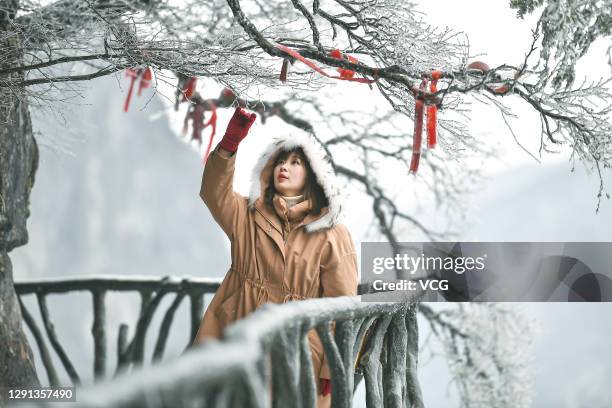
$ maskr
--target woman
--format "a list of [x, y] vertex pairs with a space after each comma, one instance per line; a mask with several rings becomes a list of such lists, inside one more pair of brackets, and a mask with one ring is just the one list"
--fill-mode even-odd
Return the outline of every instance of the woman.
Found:
[[[357, 294], [357, 261], [352, 239], [346, 227], [338, 223], [341, 210], [339, 199], [340, 191], [335, 182], [335, 176], [323, 150], [308, 137], [280, 138], [271, 143], [254, 168], [252, 184], [249, 198], [243, 197], [233, 191], [232, 184], [238, 145], [246, 136], [256, 116], [237, 107], [222, 140], [209, 157], [205, 166], [200, 194], [215, 219], [231, 241], [232, 265], [207, 309], [194, 341], [196, 345], [208, 338], [218, 338], [228, 324], [247, 315], [266, 302], [283, 303], [291, 300]], [[330, 373], [321, 342], [315, 330], [308, 332], [315, 375], [321, 379], [318, 383], [318, 407], [330, 406]]]

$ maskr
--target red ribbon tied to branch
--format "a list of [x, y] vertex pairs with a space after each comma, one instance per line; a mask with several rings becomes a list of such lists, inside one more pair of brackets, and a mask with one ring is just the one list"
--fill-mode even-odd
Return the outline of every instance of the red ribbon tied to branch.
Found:
[[204, 162], [206, 162], [210, 152], [214, 137], [216, 133], [217, 117], [217, 109], [215, 104], [211, 101], [208, 102], [211, 108], [212, 113], [211, 117], [208, 122], [204, 126], [204, 128], [210, 125], [211, 127], [211, 132], [208, 143], [206, 151], [204, 154]]
[[138, 91], [138, 95], [140, 96], [143, 89], [149, 87], [152, 79], [152, 71], [150, 67], [144, 68], [130, 68], [126, 69], [126, 76], [130, 79], [130, 83], [124, 106], [124, 112], [128, 112], [129, 106], [131, 99], [133, 91], [134, 86], [137, 79], [141, 79], [140, 80]]
[[[359, 78], [354, 78], [354, 71], [342, 68], [337, 68], [341, 76], [334, 75], [330, 75], [311, 61], [302, 56], [299, 52], [291, 48], [281, 44], [273, 43], [274, 47], [284, 52], [294, 58], [300, 61], [316, 72], [328, 78], [369, 84], [375, 82], [375, 79]], [[334, 50], [330, 55], [335, 58], [335, 52], [338, 51], [341, 60], [342, 59], [342, 55], [339, 50]], [[348, 57], [349, 61], [353, 63], [358, 62], [354, 57]], [[281, 81], [282, 77], [283, 72], [281, 70]]]
[[[419, 93], [416, 95], [415, 106], [414, 128], [413, 137], [412, 156], [410, 166], [410, 173], [416, 173], [418, 169], [421, 153], [422, 134], [423, 122], [424, 100], [423, 95]], [[420, 86], [420, 90], [421, 92], [426, 90], [427, 81], [423, 79]]]
[[206, 127], [211, 126], [211, 132], [206, 150], [203, 156], [204, 162], [206, 161], [211, 149], [213, 140], [216, 133], [217, 117], [217, 107], [212, 101], [208, 100], [206, 103], [212, 112], [210, 119], [206, 122], [204, 122], [204, 117], [206, 109], [205, 103], [202, 102], [192, 105], [185, 116], [182, 130], [183, 134], [187, 133], [189, 121], [192, 121], [192, 128], [191, 141], [195, 141], [200, 147], [202, 144], [202, 132]]
[[182, 102], [185, 102], [191, 99], [194, 93], [197, 81], [197, 77], [190, 77], [183, 86], [182, 91], [181, 89], [182, 95]]
[[[435, 103], [433, 103], [427, 106], [427, 126], [428, 148], [435, 148], [437, 141], [437, 107]], [[435, 94], [437, 91], [437, 81], [441, 78], [442, 74], [441, 71], [436, 70], [431, 73], [430, 93]]]
[[148, 67], [143, 70], [140, 81], [139, 86], [138, 92], [138, 96], [140, 96], [143, 89], [149, 87], [152, 79], [152, 70]]
[[[352, 63], [357, 63], [358, 59], [354, 57], [350, 56], [345, 56], [339, 49], [335, 49], [329, 54], [334, 58], [341, 60], [347, 60]], [[355, 72], [349, 69], [341, 68], [336, 68], [342, 78], [346, 79], [350, 79], [354, 77]]]
[[[415, 96], [415, 111], [413, 139], [412, 156], [410, 166], [410, 173], [416, 173], [418, 169], [421, 153], [423, 122], [423, 116], [425, 103], [425, 99], [424, 95], [427, 91], [427, 78], [423, 78], [420, 87]], [[435, 148], [437, 141], [437, 106], [434, 100], [427, 104], [427, 140], [428, 148]], [[432, 95], [437, 92], [437, 82], [442, 76], [442, 72], [436, 70], [431, 72], [431, 81], [429, 85], [429, 90]]]
[[280, 77], [279, 78], [282, 83], [286, 82], [287, 78], [290, 60], [287, 58], [286, 57], [283, 61], [281, 69]]

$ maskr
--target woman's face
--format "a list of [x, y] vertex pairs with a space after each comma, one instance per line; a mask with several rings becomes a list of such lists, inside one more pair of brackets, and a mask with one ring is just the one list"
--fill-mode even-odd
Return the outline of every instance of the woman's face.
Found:
[[285, 159], [281, 159], [274, 168], [274, 188], [282, 195], [291, 197], [303, 194], [303, 190], [306, 182], [307, 172], [305, 164], [298, 154], [292, 153]]

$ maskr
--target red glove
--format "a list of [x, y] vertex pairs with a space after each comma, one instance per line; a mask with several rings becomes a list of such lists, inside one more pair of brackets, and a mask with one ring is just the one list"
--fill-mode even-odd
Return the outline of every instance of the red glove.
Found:
[[246, 136], [250, 128], [257, 116], [255, 113], [249, 113], [241, 108], [237, 107], [229, 123], [223, 138], [219, 144], [221, 148], [232, 153], [236, 151], [240, 143]]
[[321, 393], [324, 397], [325, 396], [331, 393], [331, 381], [330, 379], [320, 378], [320, 385]]

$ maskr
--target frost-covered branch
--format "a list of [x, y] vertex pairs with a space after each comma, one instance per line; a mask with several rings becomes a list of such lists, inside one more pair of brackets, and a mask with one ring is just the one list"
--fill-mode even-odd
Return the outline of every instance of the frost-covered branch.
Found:
[[564, 86], [569, 88], [575, 81], [575, 67], [578, 60], [586, 54], [592, 44], [598, 39], [609, 37], [612, 33], [612, 2], [608, 0], [510, 0], [511, 7], [516, 9], [520, 18], [532, 13], [539, 7], [544, 6], [537, 26], [538, 34], [542, 33], [542, 46], [540, 54], [540, 64], [542, 78], [550, 77], [553, 86], [558, 87]]
[[[525, 60], [514, 65], [509, 63], [488, 70], [468, 69], [469, 48], [460, 35], [447, 29], [442, 31], [425, 23], [419, 18], [413, 5], [391, 0], [348, 1], [340, 0], [313, 3], [313, 13], [307, 12], [302, 2], [291, 2], [295, 9], [291, 27], [302, 22], [304, 36], [299, 42], [284, 40], [290, 36], [282, 21], [272, 30], [260, 28], [260, 20], [250, 16], [239, 0], [227, 0], [237, 21], [256, 45], [272, 57], [291, 58], [278, 44], [291, 45], [302, 57], [326, 66], [348, 69], [374, 80], [379, 91], [395, 111], [414, 117], [414, 99], [420, 97], [448, 112], [465, 105], [465, 95], [484, 95], [484, 102], [500, 107], [504, 117], [513, 115], [500, 98], [515, 95], [524, 100], [541, 115], [543, 123], [543, 136], [554, 143], [558, 134], [560, 142], [568, 141], [574, 153], [583, 163], [596, 167], [600, 181], [598, 207], [605, 193], [601, 170], [611, 166], [612, 146], [609, 139], [610, 129], [608, 114], [612, 96], [607, 89], [609, 82], [604, 80], [591, 85], [570, 88], [574, 81], [573, 68], [595, 37], [609, 34], [609, 12], [595, 13], [603, 6], [601, 1], [557, 2], [548, 6], [534, 31], [533, 41], [525, 54]], [[561, 75], [559, 66], [543, 65], [533, 59], [540, 39], [543, 45], [542, 58], [550, 58], [552, 48], [558, 47], [557, 57], [562, 59], [563, 78], [568, 88], [560, 90]], [[562, 24], [565, 31], [575, 30], [568, 23], [577, 18], [582, 26], [592, 28], [586, 33], [574, 33], [575, 42], [569, 47], [568, 36], [551, 38], [555, 22]], [[427, 78], [434, 69], [442, 71], [442, 79], [437, 92], [431, 94], [419, 90], [417, 85], [423, 77]], [[447, 146], [461, 146], [466, 133], [450, 130], [443, 125]], [[332, 58], [330, 53], [339, 40], [345, 44], [344, 51], [358, 57], [360, 61]], [[557, 13], [567, 13], [567, 19], [559, 20]], [[323, 29], [327, 23], [332, 29], [331, 33]], [[393, 9], [394, 13], [384, 12]]]
[[428, 322], [435, 337], [439, 341], [450, 368], [454, 383], [461, 397], [462, 407], [469, 408], [507, 407], [514, 408], [530, 407], [532, 398], [532, 341], [537, 331], [536, 323], [527, 318], [518, 306], [499, 303], [481, 304], [477, 303], [459, 304], [458, 308], [438, 310], [424, 304], [419, 304], [419, 309]]
[[[203, 112], [221, 108], [230, 108], [236, 105], [247, 107], [260, 115], [263, 124], [274, 116], [289, 125], [309, 133], [317, 139], [326, 151], [331, 164], [347, 183], [369, 198], [377, 229], [398, 250], [402, 231], [410, 230], [428, 240], [436, 241], [453, 236], [451, 230], [437, 231], [405, 209], [405, 204], [396, 196], [409, 186], [411, 177], [405, 170], [395, 177], [394, 181], [404, 180], [405, 186], [390, 186], [378, 181], [387, 178], [383, 170], [392, 165], [404, 170], [412, 152], [400, 127], [382, 131], [380, 124], [389, 125], [401, 120], [401, 114], [389, 112], [382, 116], [364, 119], [360, 112], [343, 111], [331, 113], [319, 108], [316, 98], [297, 98], [295, 94], [278, 101], [251, 100], [237, 97], [227, 88], [216, 98], [205, 98], [197, 91], [191, 99], [192, 104], [201, 108]], [[458, 211], [464, 196], [479, 178], [478, 171], [464, 166], [460, 174], [444, 152], [431, 153], [424, 156], [425, 167], [424, 174], [418, 180], [424, 190], [415, 200], [425, 204], [429, 200], [452, 211]], [[308, 118], [296, 112], [305, 110], [313, 112]], [[340, 126], [320, 125], [341, 122]], [[300, 109], [295, 108], [299, 103]], [[475, 151], [478, 146], [474, 144]]]

